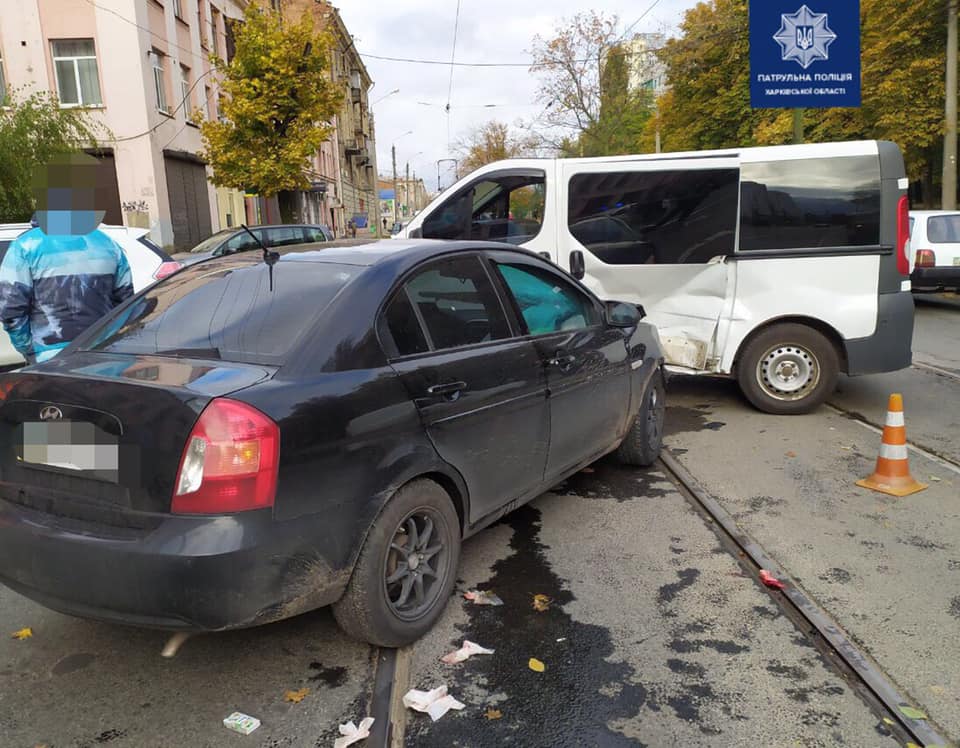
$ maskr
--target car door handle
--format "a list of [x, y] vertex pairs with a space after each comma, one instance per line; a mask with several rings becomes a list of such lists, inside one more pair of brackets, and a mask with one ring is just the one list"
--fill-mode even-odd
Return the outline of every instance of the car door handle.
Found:
[[547, 365], [563, 368], [569, 367], [576, 362], [576, 358], [574, 355], [564, 354], [559, 354], [559, 353], [547, 361]]
[[457, 399], [463, 390], [467, 389], [467, 384], [462, 381], [455, 381], [431, 386], [427, 388], [427, 393], [432, 396], [441, 396], [453, 400]]

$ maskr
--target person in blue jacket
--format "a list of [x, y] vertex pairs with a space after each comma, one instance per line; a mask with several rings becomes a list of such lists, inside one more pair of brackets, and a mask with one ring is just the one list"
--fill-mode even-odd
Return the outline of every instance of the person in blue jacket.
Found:
[[104, 213], [95, 209], [98, 161], [84, 154], [72, 154], [55, 158], [35, 172], [33, 185], [37, 211], [35, 216], [38, 226], [22, 234], [11, 243], [0, 267], [0, 319], [14, 346], [30, 364], [50, 359], [96, 320], [133, 294], [132, 278], [128, 262], [120, 247], [97, 228]]

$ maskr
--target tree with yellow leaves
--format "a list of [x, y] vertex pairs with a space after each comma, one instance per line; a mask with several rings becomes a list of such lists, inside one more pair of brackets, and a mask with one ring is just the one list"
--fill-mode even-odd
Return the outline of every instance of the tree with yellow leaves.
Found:
[[253, 191], [268, 197], [286, 190], [306, 189], [310, 183], [305, 171], [311, 157], [331, 133], [330, 121], [338, 109], [345, 93], [330, 77], [329, 52], [333, 43], [328, 34], [315, 32], [311, 15], [306, 13], [294, 24], [284, 23], [279, 14], [251, 4], [236, 31], [236, 54], [230, 61], [215, 57], [210, 59], [222, 78], [221, 87], [225, 95], [221, 108], [222, 120], [206, 120], [200, 124], [204, 145], [203, 155], [212, 167], [214, 185]]

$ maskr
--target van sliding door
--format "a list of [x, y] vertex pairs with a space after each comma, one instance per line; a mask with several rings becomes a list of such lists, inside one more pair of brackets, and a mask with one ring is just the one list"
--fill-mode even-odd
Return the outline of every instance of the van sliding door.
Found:
[[733, 298], [735, 265], [724, 260], [734, 252], [737, 222], [739, 170], [736, 158], [726, 156], [694, 159], [561, 163], [567, 223], [561, 231], [561, 264], [566, 264], [570, 250], [583, 250], [586, 272], [584, 282], [602, 298], [632, 301], [644, 305], [649, 321], [657, 326], [668, 364], [696, 371], [718, 371], [719, 364], [718, 328], [728, 300]]

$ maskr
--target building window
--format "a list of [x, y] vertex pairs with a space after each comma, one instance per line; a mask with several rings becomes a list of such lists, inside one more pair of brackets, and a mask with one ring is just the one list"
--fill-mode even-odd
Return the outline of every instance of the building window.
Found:
[[211, 100], [212, 96], [212, 92], [210, 86], [205, 86], [204, 91], [204, 103], [203, 107], [204, 111], [205, 119], [209, 121], [213, 120], [212, 104]]
[[93, 38], [52, 41], [52, 52], [59, 99], [62, 106], [101, 106], [102, 102]]
[[181, 4], [181, 0], [172, 0], [172, 6], [176, 17], [182, 19]]
[[185, 118], [189, 119], [193, 112], [191, 97], [190, 68], [180, 65], [180, 80], [181, 104], [183, 108]]
[[156, 50], [153, 50], [152, 56], [153, 60], [153, 70], [156, 100], [156, 104], [158, 111], [169, 114], [166, 93], [165, 71], [163, 65], [164, 55]]
[[0, 52], [0, 105], [5, 104], [7, 93], [7, 85], [4, 72], [2, 56]]
[[209, 42], [211, 51], [216, 55], [219, 49], [217, 37], [217, 31], [219, 12], [211, 6], [211, 12], [209, 26]]

